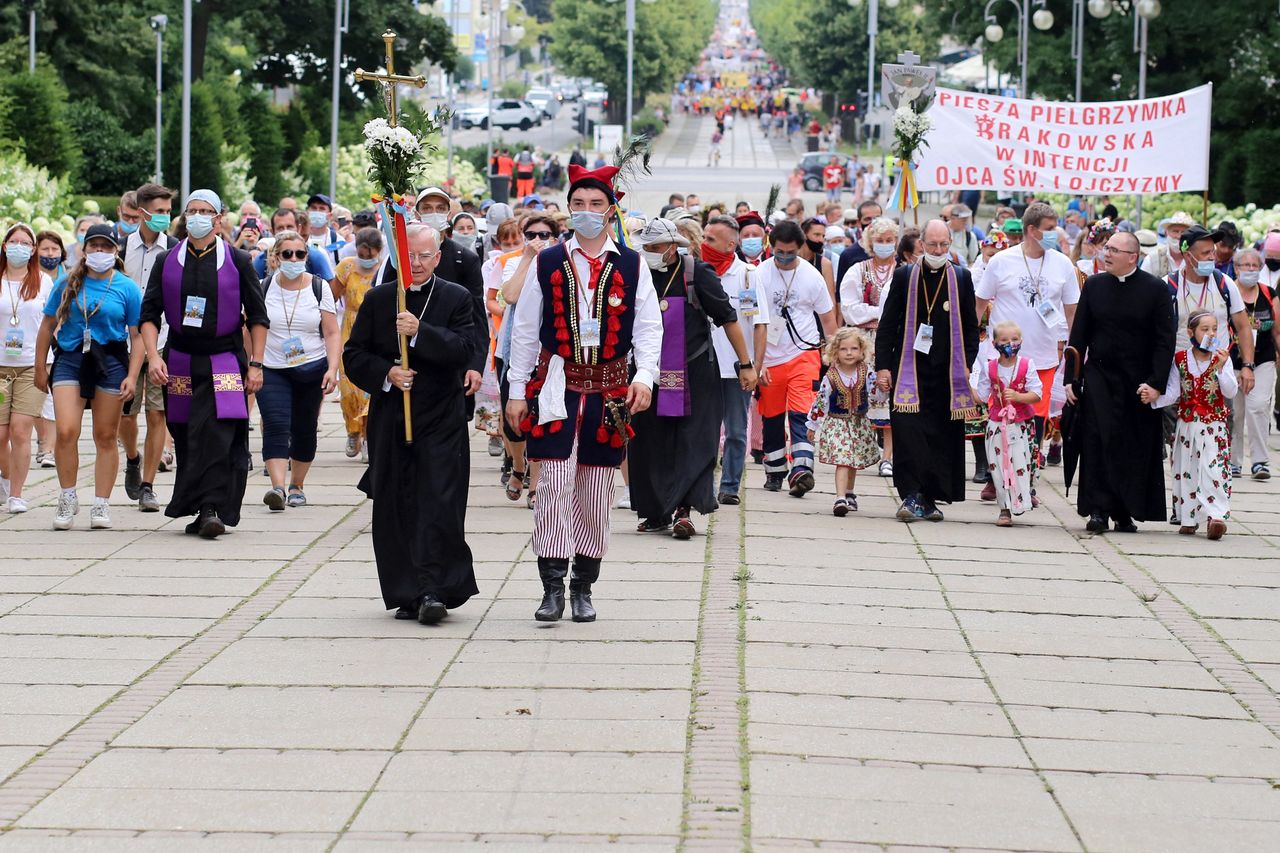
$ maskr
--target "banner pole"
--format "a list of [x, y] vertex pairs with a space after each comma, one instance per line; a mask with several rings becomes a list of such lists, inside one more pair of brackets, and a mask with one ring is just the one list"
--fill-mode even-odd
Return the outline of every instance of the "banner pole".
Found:
[[1208, 206], [1209, 202], [1208, 197], [1208, 190], [1204, 189], [1202, 197], [1202, 225], [1207, 228], [1208, 226]]

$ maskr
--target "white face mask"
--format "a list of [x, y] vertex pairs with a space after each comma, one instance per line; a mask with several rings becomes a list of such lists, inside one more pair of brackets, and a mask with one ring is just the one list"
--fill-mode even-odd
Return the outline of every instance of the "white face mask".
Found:
[[665, 252], [654, 252], [646, 250], [641, 250], [646, 262], [651, 269], [661, 271], [667, 269], [667, 263], [665, 259]]
[[873, 243], [873, 251], [876, 257], [883, 259], [893, 256], [895, 252], [895, 245], [891, 243]]
[[923, 257], [924, 263], [932, 269], [940, 269], [948, 262], [948, 254], [936, 255], [925, 253]]
[[90, 252], [85, 257], [85, 261], [88, 268], [94, 272], [101, 273], [110, 269], [115, 265], [116, 255], [112, 252]]
[[418, 220], [423, 224], [442, 232], [448, 224], [447, 215], [442, 213], [421, 213]]
[[309, 224], [314, 228], [318, 228], [323, 227], [328, 224], [329, 216], [325, 211], [309, 211], [308, 216]]
[[213, 231], [213, 217], [205, 214], [191, 214], [186, 217], [186, 226], [189, 236], [199, 239], [203, 238]]

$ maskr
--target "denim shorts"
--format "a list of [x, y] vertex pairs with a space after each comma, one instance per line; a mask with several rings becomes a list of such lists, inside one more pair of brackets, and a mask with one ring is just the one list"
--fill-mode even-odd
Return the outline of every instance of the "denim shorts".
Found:
[[[50, 376], [50, 387], [79, 386], [81, 366], [84, 354], [79, 351], [60, 350], [57, 354]], [[97, 390], [110, 394], [120, 394], [121, 386], [127, 371], [126, 365], [112, 356], [104, 356], [106, 367], [105, 371], [99, 374], [96, 385]]]

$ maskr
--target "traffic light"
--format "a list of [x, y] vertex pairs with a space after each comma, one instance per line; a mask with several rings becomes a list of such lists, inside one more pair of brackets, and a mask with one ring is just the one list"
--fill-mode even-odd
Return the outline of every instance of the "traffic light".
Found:
[[853, 103], [841, 103], [839, 106], [840, 118], [851, 118], [856, 117], [858, 111], [858, 105]]

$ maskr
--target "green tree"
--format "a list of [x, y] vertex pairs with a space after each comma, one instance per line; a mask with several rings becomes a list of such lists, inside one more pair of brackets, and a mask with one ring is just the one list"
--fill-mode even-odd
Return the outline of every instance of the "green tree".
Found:
[[52, 70], [45, 67], [32, 74], [23, 71], [0, 74], [0, 88], [14, 107], [8, 111], [2, 136], [15, 141], [29, 164], [47, 168], [54, 176], [64, 176], [73, 172], [81, 160], [80, 145], [70, 121], [71, 112], [66, 88]]
[[310, 116], [304, 105], [293, 103], [284, 113], [282, 119], [282, 128], [285, 141], [283, 157], [286, 162], [292, 162], [305, 150], [319, 144], [319, 135], [312, 123]]
[[252, 176], [256, 179], [255, 194], [265, 204], [272, 204], [284, 194], [285, 187], [282, 175], [286, 142], [282, 127], [282, 115], [271, 107], [265, 95], [258, 93], [251, 93], [242, 99], [240, 107], [241, 121], [248, 134]]
[[81, 145], [83, 156], [72, 183], [81, 194], [112, 195], [135, 188], [148, 180], [154, 170], [154, 130], [139, 134], [128, 132], [122, 125], [118, 117], [91, 101], [81, 101], [74, 104], [70, 111], [71, 126]]
[[[221, 156], [224, 133], [220, 111], [211, 81], [200, 80], [193, 83], [191, 90], [190, 184], [192, 189], [209, 188], [221, 194], [223, 187]], [[178, 94], [174, 93], [166, 105], [166, 122], [164, 147], [167, 176], [178, 176], [181, 153], [181, 119]], [[169, 177], [169, 184], [176, 184], [174, 177]]]
[[[626, 60], [625, 3], [600, 0], [553, 0], [550, 32], [553, 38], [551, 53], [559, 69], [569, 75], [591, 78], [605, 85], [609, 93], [609, 119], [620, 124], [625, 110]], [[653, 3], [637, 2], [633, 87], [634, 106], [641, 109], [648, 94], [668, 91], [678, 78], [694, 65], [710, 37], [717, 9], [711, 0], [657, 0]]]

